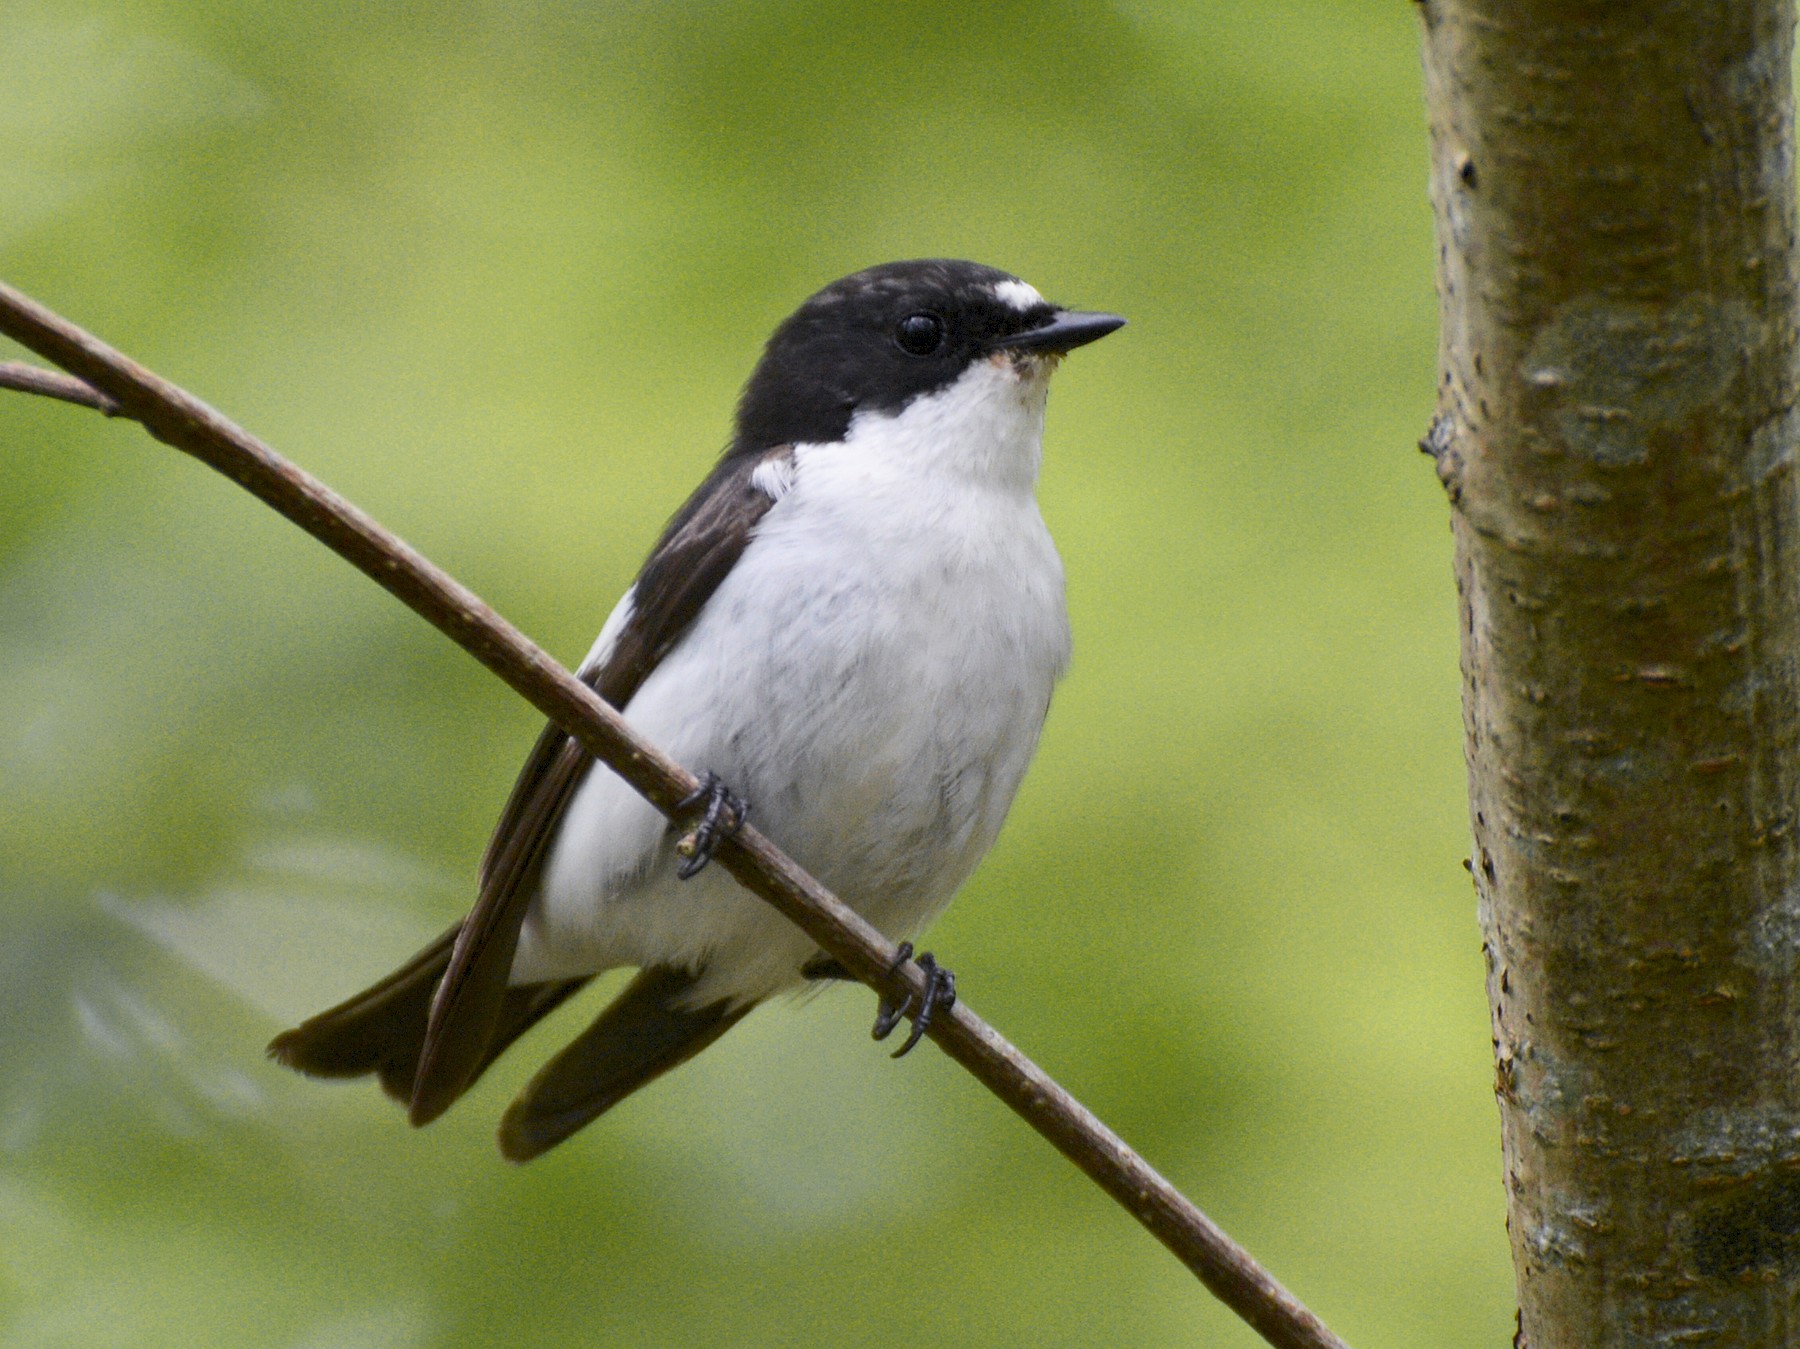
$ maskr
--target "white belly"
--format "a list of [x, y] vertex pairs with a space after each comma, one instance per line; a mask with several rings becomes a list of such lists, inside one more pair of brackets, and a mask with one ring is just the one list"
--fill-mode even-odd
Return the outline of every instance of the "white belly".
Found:
[[[1069, 643], [1061, 567], [1030, 490], [924, 483], [886, 464], [802, 446], [792, 490], [766, 515], [757, 535], [690, 629], [625, 709], [632, 724], [696, 773], [712, 770], [751, 805], [754, 824], [892, 938], [914, 933], [947, 902], [994, 840], [1032, 754], [1054, 683], [1067, 663]], [[675, 879], [671, 834], [662, 818], [605, 768], [595, 768], [574, 796], [551, 848], [513, 967], [515, 983], [588, 973], [619, 965], [675, 964], [706, 971], [694, 999], [759, 998], [799, 982], [799, 968], [815, 949], [799, 931], [713, 866], [688, 883]]]

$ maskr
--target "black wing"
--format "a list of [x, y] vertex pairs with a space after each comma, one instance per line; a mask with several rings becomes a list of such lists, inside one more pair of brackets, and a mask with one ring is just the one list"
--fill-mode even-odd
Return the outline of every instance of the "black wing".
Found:
[[[593, 759], [554, 723], [543, 730], [510, 795], [483, 860], [477, 902], [462, 925], [431, 1006], [409, 1110], [412, 1123], [423, 1124], [443, 1113], [486, 1064], [494, 1031], [500, 1020], [520, 927], [532, 893], [536, 870], [565, 808]], [[763, 486], [785, 481], [793, 454], [789, 445], [756, 454], [728, 454], [669, 523], [640, 572], [631, 592], [632, 611], [610, 645], [578, 674], [612, 706], [622, 709], [687, 629], [742, 554], [757, 525], [781, 493]], [[773, 474], [759, 482], [752, 478], [766, 464]]]
[[720, 1002], [696, 1009], [686, 1007], [683, 1001], [699, 980], [685, 971], [653, 967], [642, 972], [587, 1030], [558, 1053], [529, 1083], [505, 1113], [498, 1134], [501, 1153], [511, 1161], [526, 1162], [559, 1143], [642, 1086], [705, 1049], [752, 1009], [749, 1004], [736, 1006]]

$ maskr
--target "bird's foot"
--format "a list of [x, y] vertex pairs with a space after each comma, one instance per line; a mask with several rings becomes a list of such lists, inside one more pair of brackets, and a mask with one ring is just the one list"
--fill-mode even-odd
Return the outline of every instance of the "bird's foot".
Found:
[[715, 773], [707, 771], [695, 790], [678, 803], [676, 812], [684, 814], [704, 806], [698, 821], [676, 844], [676, 852], [684, 859], [677, 867], [678, 878], [686, 880], [698, 874], [710, 861], [720, 842], [736, 834], [746, 822], [750, 809], [750, 803], [732, 793]]
[[[925, 989], [916, 1011], [913, 1007], [914, 999], [910, 994], [898, 1004], [884, 999], [880, 1006], [871, 1037], [878, 1041], [886, 1039], [904, 1017], [912, 1016], [912, 1028], [905, 1042], [891, 1057], [899, 1058], [911, 1051], [928, 1030], [935, 1012], [953, 1006], [956, 999], [956, 978], [951, 971], [938, 965], [930, 952], [919, 955], [916, 962], [925, 976]], [[897, 972], [914, 955], [911, 942], [901, 942], [889, 973]]]

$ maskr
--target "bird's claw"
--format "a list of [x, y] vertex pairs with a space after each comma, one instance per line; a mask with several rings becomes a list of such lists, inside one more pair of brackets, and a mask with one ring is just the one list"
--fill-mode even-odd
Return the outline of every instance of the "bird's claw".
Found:
[[676, 844], [676, 851], [684, 860], [677, 866], [677, 876], [684, 881], [698, 874], [710, 861], [720, 842], [736, 834], [746, 822], [750, 809], [749, 802], [733, 794], [715, 773], [707, 771], [694, 791], [680, 801], [676, 806], [677, 813], [685, 813], [705, 805], [699, 820]]
[[[953, 972], [938, 965], [931, 953], [927, 952], [917, 958], [917, 963], [925, 978], [925, 988], [916, 1011], [913, 1010], [914, 999], [910, 993], [897, 1004], [885, 999], [881, 1002], [871, 1036], [878, 1041], [886, 1039], [904, 1017], [912, 1016], [912, 1027], [907, 1039], [891, 1057], [899, 1058], [911, 1051], [927, 1031], [937, 1010], [953, 1006], [956, 999], [956, 980]], [[896, 973], [914, 955], [911, 942], [901, 942], [889, 973]]]

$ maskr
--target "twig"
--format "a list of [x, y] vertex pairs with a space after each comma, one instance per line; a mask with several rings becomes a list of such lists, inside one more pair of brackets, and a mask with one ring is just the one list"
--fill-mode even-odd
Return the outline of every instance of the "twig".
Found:
[[90, 408], [112, 417], [120, 414], [119, 404], [80, 379], [20, 362], [0, 362], [0, 388], [30, 393]]
[[[204, 404], [13, 289], [0, 282], [0, 332], [79, 378], [81, 390], [46, 372], [3, 379], [0, 385], [78, 402], [138, 421], [155, 436], [215, 468], [348, 560], [482, 662], [666, 815], [696, 787], [695, 777], [637, 734], [618, 713], [466, 588], [350, 503]], [[1060, 1086], [957, 998], [950, 1011], [932, 1020], [929, 1036], [1139, 1220], [1220, 1299], [1277, 1349], [1348, 1349], [1341, 1341], [1203, 1213]], [[753, 828], [746, 827], [720, 849], [717, 859], [740, 883], [779, 910], [856, 977], [889, 998], [924, 994], [923, 977], [913, 963], [891, 973], [896, 951], [885, 938]]]

